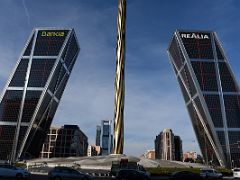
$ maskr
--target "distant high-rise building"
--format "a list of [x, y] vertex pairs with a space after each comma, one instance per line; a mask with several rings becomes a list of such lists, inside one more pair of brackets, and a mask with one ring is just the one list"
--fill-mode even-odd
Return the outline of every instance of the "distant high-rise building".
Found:
[[93, 145], [89, 145], [88, 150], [88, 156], [97, 156], [101, 155], [101, 147], [99, 146]]
[[181, 31], [177, 30], [174, 34], [168, 50], [169, 56], [184, 98], [201, 151], [206, 163], [211, 162], [217, 165], [230, 167], [233, 162], [236, 166], [240, 166], [240, 152], [239, 148], [240, 136], [240, 90], [223, 49], [215, 32], [207, 31]]
[[182, 161], [182, 153], [183, 155], [182, 148], [182, 141], [180, 137], [181, 136], [174, 136], [174, 144], [175, 156], [175, 160], [178, 161]]
[[81, 156], [85, 156], [87, 155], [88, 141], [88, 137], [81, 131], [77, 125], [65, 125], [61, 128], [57, 127], [51, 127], [49, 133], [48, 133], [42, 148], [41, 155], [42, 158], [60, 157]]
[[96, 128], [96, 145], [99, 146], [100, 146], [101, 132], [101, 126], [97, 125]]
[[95, 146], [90, 145], [88, 146], [87, 155], [88, 157], [95, 156], [97, 156], [97, 152]]
[[184, 152], [183, 155], [183, 161], [186, 162], [190, 162], [188, 161], [192, 162], [196, 162], [197, 160], [201, 162], [202, 160], [202, 159], [201, 155], [197, 154], [198, 153], [194, 151], [190, 151], [188, 152]]
[[160, 133], [160, 134], [156, 136], [154, 143], [155, 147], [155, 158], [158, 159], [162, 159], [162, 155], [161, 157], [162, 151], [162, 145], [163, 147], [162, 142], [162, 133]]
[[14, 161], [21, 157], [39, 157], [43, 142], [46, 136], [66, 85], [79, 52], [79, 45], [74, 30], [69, 28], [64, 29], [58, 28], [39, 28], [33, 30], [25, 47], [6, 85], [0, 98], [0, 142], [1, 146], [0, 151], [0, 159]]
[[144, 157], [148, 159], [155, 159], [155, 150], [146, 150], [148, 151], [144, 153]]
[[173, 160], [175, 159], [174, 148], [174, 135], [171, 129], [164, 129], [156, 138], [155, 142], [156, 146], [155, 144], [156, 149], [155, 150], [156, 154], [156, 158], [158, 159], [169, 160]]
[[[155, 143], [155, 157], [156, 159], [169, 160], [178, 160], [178, 158], [180, 155], [181, 157], [182, 147], [181, 140], [179, 136], [174, 136], [174, 135], [171, 129], [164, 129], [160, 134], [156, 136]], [[175, 150], [175, 146], [176, 147], [178, 148], [176, 152]], [[176, 159], [175, 155], [177, 155], [178, 156]], [[176, 141], [176, 146], [175, 144]]]
[[100, 145], [102, 149], [102, 155], [107, 155], [111, 154], [112, 148], [113, 139], [112, 138], [111, 129], [112, 121], [110, 120], [102, 120], [101, 125], [101, 132], [100, 141]]

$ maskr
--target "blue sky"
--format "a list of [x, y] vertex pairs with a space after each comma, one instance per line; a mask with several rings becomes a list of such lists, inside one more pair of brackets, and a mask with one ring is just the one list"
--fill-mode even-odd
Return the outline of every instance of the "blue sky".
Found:
[[[221, 41], [227, 56], [238, 80], [240, 79], [240, 47], [240, 39], [239, 35], [240, 29], [240, 0], [203, 0], [199, 1], [193, 0], [178, 1], [174, 0], [127, 0], [126, 49], [126, 65], [125, 128], [125, 142], [124, 153], [131, 155], [140, 155], [148, 149], [154, 149], [154, 137], [165, 128], [171, 128], [176, 135], [180, 135], [183, 141], [183, 151], [192, 150], [200, 152], [181, 93], [167, 55], [166, 50], [173, 33], [177, 29], [210, 30], [216, 31]], [[81, 47], [80, 53], [52, 124], [61, 125], [68, 123], [77, 124], [89, 138], [89, 144], [94, 143], [96, 126], [103, 119], [113, 119], [115, 62], [117, 0], [22, 0], [2, 0], [0, 8], [0, 90], [2, 90], [27, 40], [30, 33], [34, 27], [74, 27]]]

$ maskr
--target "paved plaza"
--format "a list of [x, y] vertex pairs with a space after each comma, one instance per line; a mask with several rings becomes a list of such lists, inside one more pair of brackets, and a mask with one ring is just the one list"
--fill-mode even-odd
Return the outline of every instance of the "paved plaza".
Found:
[[[31, 175], [33, 176], [29, 179], [34, 180], [48, 180], [48, 179], [47, 175]], [[115, 178], [107, 177], [94, 177], [94, 180], [110, 180]], [[170, 178], [168, 177], [151, 177], [152, 180], [167, 180]], [[225, 177], [222, 179], [235, 179], [232, 177]], [[9, 178], [0, 178], [0, 180], [9, 180]]]

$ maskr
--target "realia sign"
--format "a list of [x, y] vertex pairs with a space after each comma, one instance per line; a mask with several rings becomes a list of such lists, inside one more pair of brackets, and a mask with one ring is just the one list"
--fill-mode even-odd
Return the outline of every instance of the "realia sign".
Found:
[[210, 39], [208, 34], [196, 33], [181, 33], [181, 38], [190, 39]]

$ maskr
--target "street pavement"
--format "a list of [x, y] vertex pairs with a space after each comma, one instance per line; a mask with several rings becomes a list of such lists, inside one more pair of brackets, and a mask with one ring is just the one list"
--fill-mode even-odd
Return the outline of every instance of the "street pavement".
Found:
[[[37, 175], [33, 174], [30, 179], [33, 180], [48, 180], [48, 179], [47, 175]], [[94, 180], [110, 180], [115, 178], [107, 177], [94, 177]], [[166, 177], [151, 177], [152, 180], [167, 180], [170, 178]], [[10, 179], [10, 178], [2, 178], [0, 176], [0, 180], [10, 180]], [[235, 179], [232, 177], [225, 177], [222, 179]], [[11, 179], [14, 179], [16, 178], [11, 178]]]

